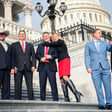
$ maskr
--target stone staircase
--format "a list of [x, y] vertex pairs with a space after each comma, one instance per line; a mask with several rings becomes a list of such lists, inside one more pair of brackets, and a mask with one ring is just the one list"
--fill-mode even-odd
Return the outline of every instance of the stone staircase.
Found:
[[[40, 100], [40, 88], [38, 86], [33, 88], [34, 94], [34, 100]], [[25, 86], [23, 86], [22, 89], [22, 100], [27, 100], [28, 99], [27, 90]], [[46, 100], [48, 101], [52, 101], [52, 98], [51, 93], [48, 88], [47, 90], [46, 88]], [[11, 86], [10, 93], [10, 99], [13, 100], [14, 100], [14, 86]], [[61, 95], [59, 95], [59, 99], [62, 100], [63, 100], [63, 96]]]
[[[22, 90], [22, 100], [14, 100], [14, 85], [12, 82], [11, 86], [11, 90], [10, 93], [11, 99], [9, 100], [0, 100], [0, 112], [112, 112], [112, 110], [99, 110], [97, 105], [96, 104], [92, 104], [72, 102], [64, 102], [63, 96], [61, 95], [59, 95], [59, 101], [52, 101], [52, 98], [51, 93], [49, 89], [45, 90], [47, 91], [46, 94], [46, 101], [40, 101], [40, 93], [39, 88], [38, 86], [34, 84], [34, 96], [35, 100], [27, 100], [27, 92], [25, 83], [23, 83]], [[1, 91], [0, 89], [0, 93], [1, 95]]]
[[112, 112], [112, 110], [99, 110], [97, 106], [98, 105], [92, 104], [85, 104], [81, 103], [69, 102], [64, 102], [58, 101], [60, 102], [46, 101], [36, 101], [20, 100], [4, 100], [0, 101], [0, 112]]

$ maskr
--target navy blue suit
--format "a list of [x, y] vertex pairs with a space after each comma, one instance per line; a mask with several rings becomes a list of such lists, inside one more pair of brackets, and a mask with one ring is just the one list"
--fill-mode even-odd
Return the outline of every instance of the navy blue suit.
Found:
[[36, 65], [36, 61], [34, 48], [32, 44], [27, 42], [25, 42], [26, 44], [25, 53], [24, 53], [20, 44], [20, 42], [16, 42], [12, 44], [12, 68], [16, 67], [17, 68], [17, 72], [14, 76], [15, 84], [15, 99], [21, 99], [22, 83], [23, 75], [25, 78], [26, 83], [28, 94], [28, 98], [29, 100], [33, 100], [34, 99], [33, 90], [33, 72], [31, 71], [31, 67], [35, 67]]
[[53, 100], [56, 101], [58, 100], [58, 93], [57, 89], [56, 76], [57, 68], [55, 60], [57, 58], [57, 54], [55, 48], [51, 47], [49, 47], [48, 54], [49, 55], [53, 56], [52, 57], [52, 59], [50, 59], [49, 58], [48, 63], [44, 62], [41, 62], [41, 58], [44, 57], [45, 53], [45, 46], [43, 44], [39, 44], [39, 45], [36, 52], [36, 58], [37, 58], [39, 62], [38, 67], [39, 74], [40, 88], [40, 96], [41, 100], [46, 100], [46, 87], [47, 77], [48, 77], [51, 87]]
[[[6, 52], [0, 42], [0, 87], [2, 90], [1, 97], [3, 99], [9, 99], [10, 97], [10, 77], [11, 63], [11, 46], [7, 43], [6, 42], [7, 46], [8, 49], [7, 50], [7, 52]], [[2, 85], [2, 88], [1, 87]]]
[[86, 69], [91, 68], [92, 70], [92, 78], [96, 91], [98, 99], [98, 102], [100, 106], [105, 106], [104, 96], [102, 88], [102, 82], [104, 86], [104, 88], [106, 99], [106, 104], [108, 105], [112, 105], [111, 87], [111, 82], [110, 67], [107, 57], [107, 51], [111, 51], [112, 53], [112, 46], [110, 45], [106, 42], [101, 40], [100, 43], [99, 49], [100, 48], [99, 52], [97, 51], [94, 41], [91, 41], [86, 44], [85, 51], [85, 61]]

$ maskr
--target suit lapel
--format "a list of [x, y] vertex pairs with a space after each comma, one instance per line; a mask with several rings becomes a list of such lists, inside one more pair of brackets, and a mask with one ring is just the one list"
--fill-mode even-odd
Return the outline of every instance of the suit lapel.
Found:
[[0, 46], [3, 51], [5, 51], [1, 43], [0, 42]]
[[48, 47], [48, 55], [50, 52], [50, 47]]
[[5, 50], [0, 42], [0, 45], [4, 52], [9, 52], [8, 51], [8, 48], [9, 46], [6, 42], [7, 47], [7, 51], [5, 51]]
[[19, 47], [22, 53], [23, 53], [23, 50], [21, 45], [19, 41], [18, 43], [18, 49]]
[[93, 50], [94, 48], [97, 53], [97, 51], [96, 47], [94, 41], [94, 40], [92, 40], [92, 44]]
[[25, 54], [27, 51], [28, 47], [28, 43], [26, 41], [25, 43]]
[[104, 44], [102, 42], [104, 41], [100, 40], [100, 47], [99, 51], [101, 51], [103, 47], [102, 45]]
[[8, 42], [7, 44], [6, 42], [7, 48], [7, 53], [9, 49], [9, 47]]

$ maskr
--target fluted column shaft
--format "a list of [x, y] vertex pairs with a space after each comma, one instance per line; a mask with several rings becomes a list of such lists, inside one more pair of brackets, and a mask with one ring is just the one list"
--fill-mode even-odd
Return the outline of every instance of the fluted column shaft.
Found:
[[27, 6], [26, 5], [23, 9], [24, 11], [25, 21], [25, 25], [29, 27], [32, 27], [32, 21], [31, 17], [32, 13], [32, 8], [31, 8]]
[[5, 15], [5, 19], [12, 21], [12, 2], [8, 0], [7, 1], [5, 0], [4, 3], [4, 7]]

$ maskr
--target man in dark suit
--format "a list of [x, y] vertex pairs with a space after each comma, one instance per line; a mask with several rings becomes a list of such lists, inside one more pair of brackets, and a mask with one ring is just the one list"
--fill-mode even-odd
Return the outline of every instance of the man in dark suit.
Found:
[[[40, 96], [41, 100], [46, 100], [46, 88], [47, 76], [48, 78], [51, 86], [53, 101], [58, 101], [58, 93], [57, 88], [56, 77], [56, 73], [57, 69], [55, 59], [57, 58], [57, 54], [55, 48], [51, 47], [44, 46], [42, 42], [40, 45], [39, 43], [36, 53], [36, 58], [37, 58], [39, 62], [38, 69], [39, 73], [40, 89]], [[50, 36], [48, 32], [44, 32], [43, 34], [43, 38], [44, 42], [50, 42]]]
[[9, 34], [9, 32], [2, 29], [0, 29], [0, 89], [2, 90], [1, 94], [1, 98], [4, 99], [9, 99], [10, 97], [10, 77], [11, 63], [11, 47], [5, 40], [6, 36], [10, 35]]
[[15, 82], [15, 99], [21, 99], [21, 95], [22, 83], [23, 75], [24, 75], [26, 83], [28, 94], [28, 98], [29, 100], [33, 100], [33, 82], [32, 84], [33, 80], [33, 73], [35, 69], [36, 63], [35, 53], [34, 48], [32, 44], [25, 41], [26, 37], [26, 34], [24, 30], [20, 31], [18, 35], [19, 39], [19, 41], [12, 44], [12, 66], [15, 72], [14, 78]]

